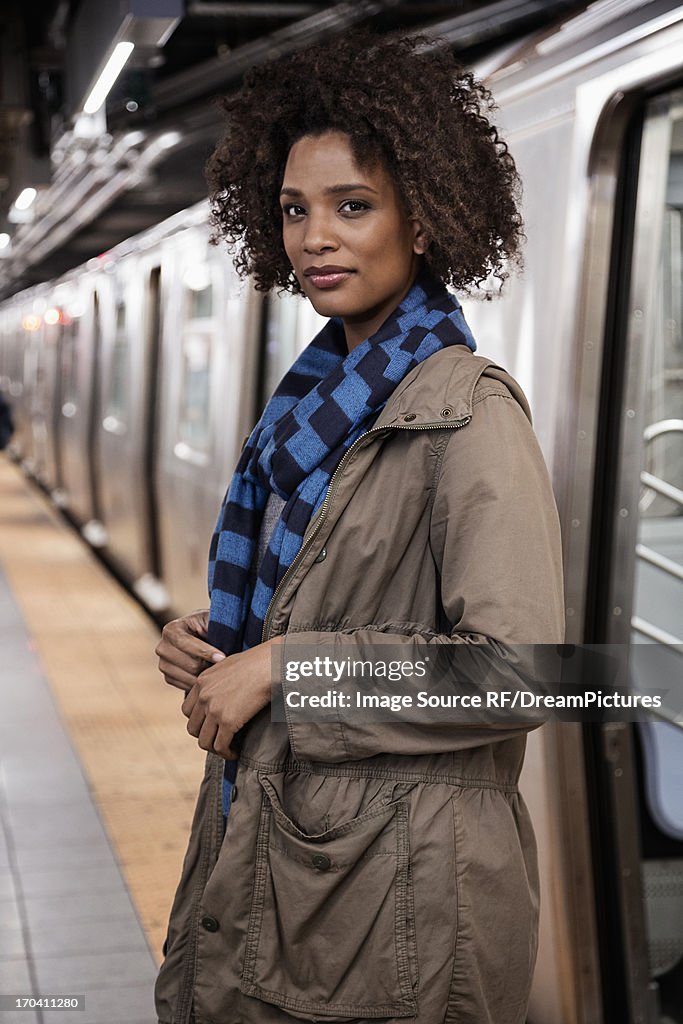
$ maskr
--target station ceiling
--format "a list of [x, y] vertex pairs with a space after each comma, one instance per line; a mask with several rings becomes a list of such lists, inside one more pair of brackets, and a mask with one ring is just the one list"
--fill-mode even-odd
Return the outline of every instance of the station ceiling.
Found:
[[[211, 99], [238, 86], [245, 68], [318, 39], [330, 38], [354, 25], [369, 25], [381, 33], [408, 31], [443, 37], [464, 65], [473, 63], [495, 50], [587, 7], [586, 0], [497, 0], [490, 2], [419, 0], [359, 0], [355, 2], [321, 3], [308, 0], [187, 0], [178, 6], [182, 14], [162, 46], [139, 48], [111, 91], [106, 104], [106, 126], [97, 138], [79, 138], [69, 100], [69, 74], [73, 75], [74, 31], [94, 0], [35, 0], [4, 3], [0, 15], [0, 231], [12, 235], [10, 250], [0, 260], [0, 298], [42, 280], [53, 278], [205, 196], [203, 168], [221, 130], [220, 116]], [[12, 224], [6, 219], [20, 189], [33, 184], [40, 190], [33, 222]]]

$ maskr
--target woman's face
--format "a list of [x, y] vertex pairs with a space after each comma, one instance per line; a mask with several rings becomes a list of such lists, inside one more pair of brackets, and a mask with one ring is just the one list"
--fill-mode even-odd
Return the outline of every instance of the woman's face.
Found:
[[283, 213], [283, 239], [286, 252], [300, 285], [318, 313], [326, 317], [340, 316], [344, 323], [349, 350], [377, 330], [410, 289], [419, 268], [419, 257], [426, 247], [421, 224], [407, 213], [392, 178], [381, 163], [367, 169], [359, 168], [354, 159], [348, 135], [333, 131], [317, 136], [304, 136], [292, 146], [285, 169], [280, 201]]

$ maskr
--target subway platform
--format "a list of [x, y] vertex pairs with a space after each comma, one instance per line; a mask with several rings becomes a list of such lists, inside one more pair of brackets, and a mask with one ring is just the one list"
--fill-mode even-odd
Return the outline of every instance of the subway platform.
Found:
[[85, 1010], [12, 1009], [6, 997], [0, 1007], [0, 1024], [155, 1024], [153, 988], [172, 898], [178, 880], [205, 755], [187, 733], [180, 709], [181, 693], [163, 684], [153, 652], [159, 633], [142, 610], [109, 575], [16, 465], [0, 454], [0, 783], [0, 997], [85, 996]]

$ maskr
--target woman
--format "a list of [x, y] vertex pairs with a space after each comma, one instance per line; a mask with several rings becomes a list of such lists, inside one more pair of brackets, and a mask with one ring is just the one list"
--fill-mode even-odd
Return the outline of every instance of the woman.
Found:
[[[211, 609], [168, 624], [157, 650], [165, 681], [188, 691], [182, 706], [188, 730], [209, 753], [155, 993], [161, 1024], [277, 1024], [298, 1020], [502, 1023], [524, 1021], [537, 943], [538, 887], [533, 830], [517, 784], [530, 722], [459, 722], [443, 714], [430, 721], [304, 716], [288, 708], [285, 722], [270, 716], [271, 679], [299, 700], [321, 693], [321, 677], [290, 682], [288, 664], [304, 650], [344, 661], [376, 656], [386, 643], [405, 660], [491, 643], [497, 651], [564, 639], [560, 539], [552, 492], [521, 388], [501, 367], [478, 355], [458, 303], [444, 287], [479, 284], [517, 254], [521, 231], [514, 163], [486, 116], [490, 95], [445, 53], [431, 54], [414, 39], [384, 40], [360, 33], [253, 70], [239, 93], [225, 101], [229, 131], [209, 163], [216, 234], [241, 245], [235, 263], [264, 290], [277, 286], [305, 295], [330, 321], [286, 375], [247, 442], [218, 520], [210, 558]], [[403, 678], [401, 692], [417, 694], [426, 683]], [[482, 688], [474, 669], [462, 688]]]

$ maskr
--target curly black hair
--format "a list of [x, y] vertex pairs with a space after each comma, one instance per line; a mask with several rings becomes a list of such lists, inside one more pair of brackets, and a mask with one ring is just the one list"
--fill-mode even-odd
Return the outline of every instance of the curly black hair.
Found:
[[512, 156], [487, 117], [495, 107], [490, 92], [444, 48], [436, 49], [422, 36], [387, 38], [361, 28], [331, 42], [308, 47], [249, 70], [239, 91], [220, 100], [227, 117], [227, 129], [207, 165], [214, 244], [224, 238], [231, 248], [238, 274], [253, 275], [257, 289], [266, 291], [275, 287], [303, 294], [284, 250], [279, 194], [289, 150], [302, 136], [334, 130], [347, 133], [358, 167], [373, 166], [380, 159], [390, 173], [408, 210], [423, 223], [430, 244], [424, 257], [431, 272], [459, 290], [481, 285], [491, 274], [503, 282], [508, 261], [520, 263], [522, 222], [518, 207], [521, 186]]

